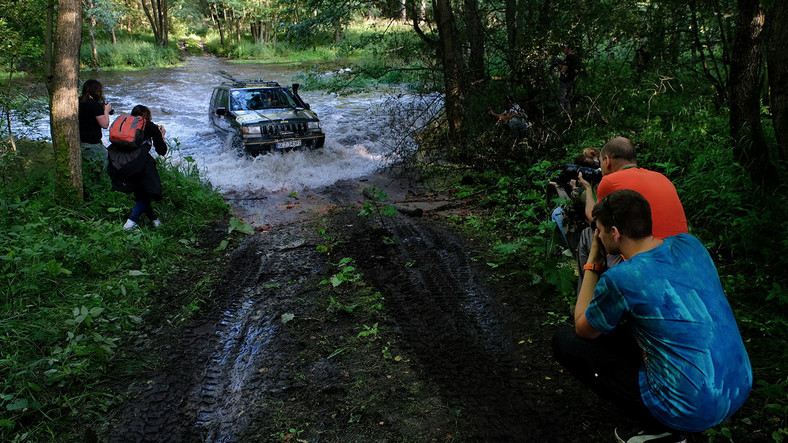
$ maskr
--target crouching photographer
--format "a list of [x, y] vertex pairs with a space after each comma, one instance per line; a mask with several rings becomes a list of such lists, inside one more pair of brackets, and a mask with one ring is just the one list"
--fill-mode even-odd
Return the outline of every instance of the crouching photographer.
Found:
[[549, 191], [554, 191], [559, 198], [565, 199], [566, 203], [559, 206], [553, 210], [551, 218], [556, 224], [566, 244], [572, 251], [576, 251], [581, 231], [589, 225], [585, 216], [586, 190], [583, 186], [579, 186], [578, 179], [581, 173], [585, 180], [595, 185], [601, 181], [603, 172], [599, 168], [599, 150], [592, 148], [586, 148], [583, 153], [575, 158], [573, 164], [567, 165], [557, 173], [550, 183]]

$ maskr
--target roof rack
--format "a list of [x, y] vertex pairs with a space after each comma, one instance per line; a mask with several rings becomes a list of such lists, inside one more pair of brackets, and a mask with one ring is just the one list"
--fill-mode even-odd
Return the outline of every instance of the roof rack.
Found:
[[227, 82], [222, 82], [222, 85], [225, 85], [235, 87], [262, 86], [269, 87], [281, 87], [279, 83], [275, 81], [266, 81], [261, 78], [257, 80], [234, 80]]

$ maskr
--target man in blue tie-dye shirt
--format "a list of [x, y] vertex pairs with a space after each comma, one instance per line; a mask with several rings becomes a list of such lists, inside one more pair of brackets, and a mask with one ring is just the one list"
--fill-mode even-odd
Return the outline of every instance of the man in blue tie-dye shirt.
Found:
[[[613, 193], [595, 205], [593, 212], [596, 228], [591, 252], [584, 268], [584, 279], [575, 308], [575, 327], [559, 330], [552, 341], [556, 359], [574, 375], [598, 394], [622, 407], [634, 420], [631, 426], [619, 426], [614, 433], [619, 442], [685, 442], [683, 433], [703, 431], [726, 420], [745, 402], [752, 385], [751, 366], [732, 312], [723, 292], [716, 268], [705, 247], [693, 236], [685, 234], [659, 239], [651, 235], [651, 213], [649, 203], [635, 191], [621, 190]], [[620, 254], [627, 260], [615, 267], [605, 269], [605, 253]]]

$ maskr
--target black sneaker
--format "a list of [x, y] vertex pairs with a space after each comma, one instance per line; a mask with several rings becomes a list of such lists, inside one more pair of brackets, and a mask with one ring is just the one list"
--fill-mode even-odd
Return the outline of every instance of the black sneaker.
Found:
[[619, 443], [686, 443], [687, 441], [685, 436], [663, 429], [649, 429], [641, 427], [617, 427], [614, 432], [616, 439]]

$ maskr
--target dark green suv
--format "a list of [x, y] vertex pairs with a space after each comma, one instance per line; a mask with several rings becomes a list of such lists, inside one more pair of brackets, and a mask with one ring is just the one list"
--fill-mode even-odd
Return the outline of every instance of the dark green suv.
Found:
[[232, 137], [239, 152], [255, 155], [273, 150], [284, 150], [303, 147], [312, 148], [320, 148], [324, 146], [325, 137], [318, 117], [301, 98], [298, 94], [298, 84], [294, 84], [290, 87], [282, 87], [276, 82], [257, 80], [242, 81], [232, 80], [215, 87], [210, 102], [210, 120], [215, 129], [223, 138]]

